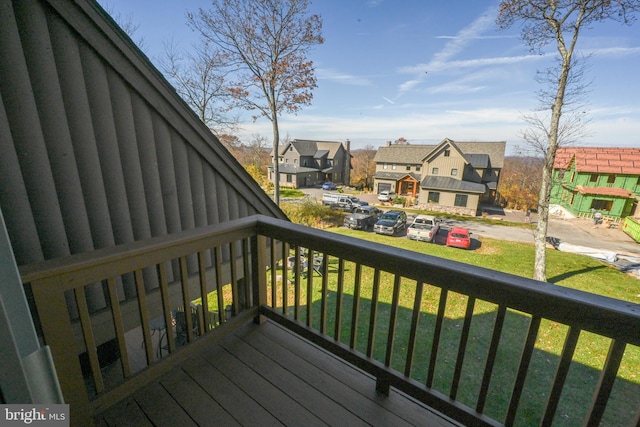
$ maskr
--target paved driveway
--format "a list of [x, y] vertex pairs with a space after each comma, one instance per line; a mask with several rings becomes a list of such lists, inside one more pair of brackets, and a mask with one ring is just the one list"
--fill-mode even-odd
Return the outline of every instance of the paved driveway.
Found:
[[[594, 226], [591, 220], [583, 219], [563, 220], [552, 217], [549, 222], [547, 236], [559, 239], [564, 243], [636, 256], [640, 256], [640, 245], [619, 228], [609, 229], [602, 225]], [[533, 243], [536, 226], [537, 216], [533, 214], [529, 227], [511, 227], [472, 221], [463, 221], [444, 219], [441, 225], [441, 229], [436, 239], [436, 244], [445, 244], [447, 232], [453, 225], [468, 228], [472, 234], [471, 237], [485, 236], [490, 238]], [[525, 212], [497, 209], [488, 212], [490, 218], [500, 220], [524, 223]], [[320, 187], [310, 189], [302, 189], [305, 193], [317, 199], [321, 199], [324, 192]], [[356, 196], [373, 205], [380, 205], [375, 194], [363, 194]], [[387, 211], [390, 207], [378, 206]], [[407, 222], [413, 221], [411, 215]]]

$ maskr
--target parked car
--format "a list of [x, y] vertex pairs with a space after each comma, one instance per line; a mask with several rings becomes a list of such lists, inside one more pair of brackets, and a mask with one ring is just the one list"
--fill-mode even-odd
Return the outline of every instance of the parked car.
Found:
[[446, 241], [447, 246], [455, 247], [465, 249], [469, 249], [471, 241], [468, 228], [454, 227], [449, 231]]
[[404, 231], [406, 226], [406, 216], [405, 212], [396, 210], [391, 210], [393, 211], [388, 211], [381, 215], [378, 220], [374, 226], [374, 232], [381, 234], [390, 235], [394, 235], [399, 232]]
[[339, 193], [324, 193], [323, 196], [322, 201], [324, 205], [328, 205], [330, 208], [335, 209], [341, 210], [347, 212], [352, 212], [355, 208], [368, 205], [368, 203], [360, 200], [356, 197], [351, 195], [346, 195]]
[[353, 212], [345, 217], [344, 224], [347, 228], [365, 230], [373, 228], [378, 219], [383, 213], [383, 211], [372, 206], [362, 206], [356, 208]]
[[391, 202], [396, 196], [397, 195], [393, 192], [389, 191], [383, 191], [378, 194], [378, 200], [382, 202]]
[[407, 229], [407, 238], [418, 241], [433, 242], [440, 228], [439, 224], [440, 222], [436, 217], [429, 215], [417, 215], [411, 225]]
[[334, 190], [337, 188], [336, 184], [330, 181], [328, 181], [322, 184], [322, 189], [325, 190]]

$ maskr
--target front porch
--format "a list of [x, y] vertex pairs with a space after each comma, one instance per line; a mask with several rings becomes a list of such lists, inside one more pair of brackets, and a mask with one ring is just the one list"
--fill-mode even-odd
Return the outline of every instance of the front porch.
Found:
[[[639, 425], [640, 385], [635, 381], [618, 377], [619, 367], [637, 360], [640, 341], [640, 306], [633, 304], [317, 230], [258, 215], [213, 226], [33, 265], [20, 270], [33, 295], [44, 342], [50, 346], [66, 402], [71, 404], [72, 425], [167, 425], [221, 423], [255, 424], [253, 417], [285, 424], [346, 424], [349, 418], [362, 424], [450, 425], [450, 419], [464, 425], [519, 425], [564, 423], [561, 399], [587, 399], [572, 416], [580, 424]], [[609, 351], [593, 357], [602, 358], [601, 369], [591, 370], [594, 383], [576, 385], [571, 373], [584, 367], [575, 350], [596, 340], [605, 340]], [[161, 348], [153, 331], [157, 317], [172, 326], [176, 309], [195, 306], [193, 317], [187, 315], [183, 344], [171, 327]], [[91, 311], [86, 304], [85, 287], [102, 284], [109, 306]], [[555, 355], [539, 349], [539, 339], [560, 328], [565, 344]], [[109, 341], [118, 343], [117, 361], [106, 366], [98, 356], [98, 346]], [[134, 281], [138, 294], [125, 299], [118, 291], [120, 282]], [[464, 301], [464, 317], [451, 317], [452, 302]], [[310, 257], [321, 260], [315, 272], [304, 271]], [[127, 334], [139, 330], [139, 345], [128, 345]], [[519, 336], [517, 348], [505, 347], [507, 335]], [[83, 375], [79, 355], [86, 355], [91, 369]], [[147, 365], [138, 370], [132, 363], [140, 353]], [[76, 303], [77, 315], [69, 315], [69, 300]], [[280, 261], [292, 257], [294, 267]], [[532, 390], [531, 381], [543, 383]]]

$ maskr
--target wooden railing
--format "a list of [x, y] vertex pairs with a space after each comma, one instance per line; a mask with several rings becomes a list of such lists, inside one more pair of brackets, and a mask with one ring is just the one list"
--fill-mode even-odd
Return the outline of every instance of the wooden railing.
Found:
[[[583, 417], [586, 425], [597, 425], [612, 409], [612, 395], [626, 394], [632, 405], [627, 424], [638, 425], [639, 383], [618, 376], [620, 365], [636, 364], [640, 358], [640, 306], [502, 273], [305, 227], [266, 217], [256, 216], [218, 226], [25, 268], [21, 272], [34, 297], [45, 342], [51, 346], [63, 393], [77, 419], [90, 420], [93, 415], [195, 353], [197, 345], [180, 348], [170, 330], [166, 344], [158, 348], [152, 333], [152, 321], [158, 316], [170, 326], [177, 306], [188, 307], [198, 297], [201, 308], [187, 329], [186, 342], [198, 344], [260, 314], [286, 326], [375, 376], [380, 393], [393, 387], [468, 425], [507, 425], [536, 423], [549, 426], [559, 416]], [[589, 396], [583, 414], [563, 414], [559, 401], [574, 392], [576, 371], [586, 371], [593, 377]], [[113, 387], [98, 354], [99, 344], [110, 339], [118, 343], [120, 376]], [[91, 314], [83, 302], [83, 286], [102, 282], [109, 296], [109, 310]], [[128, 366], [127, 335], [138, 329], [148, 367], [137, 374]], [[579, 358], [580, 349], [596, 341], [605, 341], [608, 349], [592, 357], [602, 360], [597, 370]], [[139, 290], [137, 298], [123, 300], [116, 292], [119, 278], [132, 272]], [[157, 270], [159, 289], [145, 292], [143, 270]], [[79, 319], [70, 319], [65, 292], [71, 292], [78, 306]], [[556, 353], [543, 342], [547, 336], [559, 334], [563, 337]], [[83, 376], [78, 354], [87, 352], [92, 374]], [[529, 402], [542, 399], [540, 414], [529, 415]], [[618, 424], [625, 417], [615, 414]]]

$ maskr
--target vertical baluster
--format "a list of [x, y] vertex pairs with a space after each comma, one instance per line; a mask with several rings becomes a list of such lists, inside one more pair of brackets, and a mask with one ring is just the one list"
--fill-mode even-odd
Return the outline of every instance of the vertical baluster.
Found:
[[114, 324], [120, 355], [121, 365], [124, 379], [131, 375], [131, 370], [126, 343], [125, 332], [119, 300], [116, 289], [116, 280], [112, 277], [107, 280], [107, 287], [109, 298], [109, 303]]
[[[203, 335], [209, 330], [210, 324], [210, 318], [208, 304], [208, 291], [206, 281], [206, 261], [204, 252], [198, 252], [199, 277], [200, 293], [201, 294], [202, 317], [199, 322], [199, 334]], [[216, 273], [218, 270], [218, 266], [216, 263]]]
[[187, 336], [187, 342], [193, 341], [193, 320], [191, 314], [191, 302], [189, 297], [188, 282], [188, 275], [187, 258], [183, 256], [179, 258], [180, 268], [180, 273], [183, 304], [183, 308], [184, 312]]
[[244, 281], [244, 306], [241, 308], [245, 309], [252, 306], [252, 281], [257, 279], [252, 279], [251, 264], [258, 262], [249, 255], [251, 250], [250, 245], [249, 238], [247, 238], [242, 240], [243, 257]]
[[328, 256], [326, 252], [321, 255], [321, 264], [320, 269], [322, 276], [321, 294], [320, 333], [325, 335], [326, 329], [326, 318], [327, 308], [328, 286]]
[[150, 321], [147, 306], [143, 274], [142, 270], [136, 270], [134, 274], [137, 293], [137, 298], [142, 330], [146, 356], [148, 365], [154, 362], [154, 357], [152, 341], [150, 331]]
[[426, 382], [426, 386], [430, 388], [432, 387], [434, 378], [439, 345], [442, 328], [446, 306], [446, 302], [449, 290], [442, 288], [440, 292], [440, 296], [437, 316], [434, 328], [430, 359]]
[[294, 299], [295, 297], [294, 306], [294, 316], [295, 320], [300, 320], [300, 300], [301, 296], [300, 294], [301, 286], [300, 279], [302, 268], [300, 262], [300, 248], [297, 244], [294, 250]]
[[[163, 313], [165, 324], [165, 336], [167, 339], [168, 348], [169, 352], [173, 352], [175, 349], [175, 343], [173, 335], [171, 332], [172, 322], [172, 315], [170, 302], [168, 285], [167, 264], [165, 263], [158, 264], [158, 272], [160, 280], [160, 287], [163, 309]], [[160, 355], [162, 351], [162, 348], [160, 348]]]
[[374, 272], [373, 286], [370, 315], [369, 321], [368, 342], [366, 355], [369, 357], [372, 357], [375, 343], [375, 337], [376, 325], [378, 302], [379, 297], [380, 275], [380, 270], [376, 268]]
[[82, 286], [75, 289], [75, 294], [78, 312], [83, 333], [83, 336], [87, 353], [91, 365], [92, 375], [97, 393], [100, 393], [104, 391], [104, 384], [97, 354], [97, 347], [93, 333], [91, 322], [83, 286]]
[[580, 329], [574, 327], [570, 327], [567, 337], [566, 337], [562, 352], [560, 361], [556, 372], [551, 392], [547, 401], [545, 412], [541, 425], [551, 425], [553, 421], [561, 395], [577, 344], [580, 333]]
[[355, 349], [357, 342], [357, 335], [359, 316], [360, 299], [361, 281], [361, 272], [362, 268], [361, 264], [356, 264], [355, 269], [354, 287], [354, 291], [352, 309], [351, 331], [350, 342], [350, 348]]
[[598, 427], [607, 405], [616, 377], [620, 365], [623, 357], [626, 346], [625, 342], [616, 340], [612, 340], [604, 367], [601, 373], [594, 398], [590, 407], [589, 416], [586, 427]]
[[222, 274], [222, 264], [220, 250], [220, 246], [215, 246], [213, 253], [214, 257], [215, 273], [215, 286], [217, 298], [218, 314], [218, 321], [220, 324], [224, 323], [224, 318], [225, 308], [223, 291]]
[[492, 337], [489, 349], [478, 400], [476, 408], [476, 412], [483, 413], [488, 393], [490, 383], [500, 341], [506, 313], [506, 306], [499, 306], [494, 324]]
[[513, 390], [510, 402], [505, 421], [505, 425], [513, 425], [524, 386], [528, 369], [534, 349], [535, 343], [541, 320], [540, 316], [532, 316], [528, 333], [523, 351], [519, 368]]
[[392, 301], [390, 315], [388, 333], [386, 353], [385, 360], [385, 366], [390, 367], [392, 362], [393, 345], [395, 340], [396, 324], [399, 300], [400, 291], [401, 283], [401, 276], [396, 273], [394, 280]]
[[285, 242], [282, 242], [282, 301], [283, 299], [282, 307], [282, 311], [283, 315], [288, 315], [288, 289], [289, 285], [288, 280], [288, 265], [287, 265], [289, 250], [289, 244]]
[[312, 325], [312, 317], [313, 287], [313, 271], [314, 273], [313, 264], [313, 258], [314, 250], [308, 247], [307, 254], [307, 296], [306, 300], [307, 306], [307, 314], [306, 325], [310, 328]]
[[270, 262], [271, 266], [271, 306], [274, 310], [277, 309], [277, 271], [276, 267], [277, 265], [276, 244], [276, 240], [272, 238], [270, 240], [270, 252], [271, 258]]
[[239, 301], [238, 282], [236, 245], [237, 242], [229, 242], [230, 250], [230, 258], [231, 262], [230, 266], [232, 297], [232, 315], [239, 313], [240, 309]]
[[342, 310], [344, 287], [344, 259], [340, 258], [339, 260], [338, 269], [337, 285], [335, 326], [334, 339], [340, 341], [341, 331], [342, 314]]
[[416, 337], [419, 320], [421, 309], [423, 289], [423, 282], [417, 280], [412, 317], [408, 342], [404, 372], [405, 376], [410, 377], [413, 363], [413, 357], [415, 349]]
[[470, 329], [475, 303], [475, 297], [469, 296], [468, 298], [464, 321], [458, 351], [450, 393], [451, 399], [455, 400], [456, 398], [461, 377], [464, 360]]

